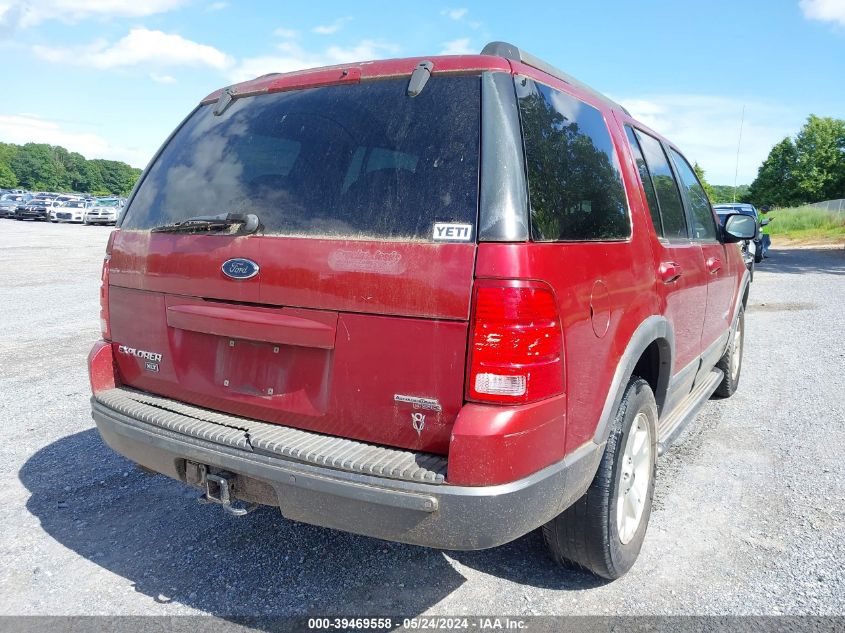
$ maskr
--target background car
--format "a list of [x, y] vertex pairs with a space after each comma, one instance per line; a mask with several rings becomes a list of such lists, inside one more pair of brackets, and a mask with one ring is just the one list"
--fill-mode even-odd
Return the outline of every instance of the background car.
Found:
[[36, 197], [23, 205], [18, 207], [16, 211], [15, 218], [19, 220], [23, 220], [28, 219], [40, 221], [50, 221], [50, 213], [57, 202], [52, 198], [44, 198]]
[[70, 222], [83, 223], [85, 219], [85, 214], [88, 207], [87, 203], [81, 199], [68, 200], [53, 208], [51, 212], [51, 221], [56, 222]]
[[725, 217], [729, 214], [738, 212], [755, 218], [758, 228], [756, 238], [746, 245], [746, 252], [750, 253], [753, 258], [753, 263], [759, 263], [762, 259], [763, 252], [762, 243], [762, 236], [760, 232], [760, 225], [761, 217], [755, 206], [747, 203], [724, 203], [715, 205], [713, 208], [718, 215], [721, 223], [724, 224]]
[[0, 218], [14, 218], [17, 207], [29, 202], [33, 197], [29, 194], [23, 194], [7, 193], [0, 196]]
[[93, 206], [86, 211], [84, 220], [85, 224], [115, 224], [119, 213], [123, 206], [119, 198], [103, 198], [97, 200]]

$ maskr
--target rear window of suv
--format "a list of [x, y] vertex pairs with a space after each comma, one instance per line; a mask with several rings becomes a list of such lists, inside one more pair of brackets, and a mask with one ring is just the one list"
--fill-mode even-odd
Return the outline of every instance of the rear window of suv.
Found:
[[213, 105], [201, 106], [176, 133], [148, 172], [125, 214], [122, 229], [148, 229], [201, 215], [228, 213], [253, 213], [259, 216], [267, 234], [355, 239], [390, 239], [431, 240], [435, 223], [476, 224], [479, 156], [480, 76], [432, 77], [418, 97], [407, 96], [408, 78], [364, 82], [354, 85], [323, 87], [236, 99], [220, 117], [213, 114]]

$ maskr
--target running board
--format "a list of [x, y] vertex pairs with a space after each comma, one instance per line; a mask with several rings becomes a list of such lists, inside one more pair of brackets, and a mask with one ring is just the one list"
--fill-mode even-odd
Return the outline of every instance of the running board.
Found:
[[658, 456], [663, 455], [668, 448], [674, 441], [683, 429], [695, 416], [703, 405], [711, 396], [723, 379], [724, 375], [722, 370], [714, 368], [708, 376], [698, 385], [675, 407], [673, 411], [658, 421]]

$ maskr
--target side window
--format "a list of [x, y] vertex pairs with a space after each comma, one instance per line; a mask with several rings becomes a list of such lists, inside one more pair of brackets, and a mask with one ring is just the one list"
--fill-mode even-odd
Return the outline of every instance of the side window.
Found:
[[661, 214], [665, 237], [671, 240], [688, 239], [689, 235], [687, 229], [685, 215], [678, 187], [667, 157], [659, 141], [653, 137], [636, 129], [636, 136], [639, 141], [645, 160], [651, 174]]
[[693, 226], [693, 234], [696, 239], [707, 240], [716, 240], [716, 229], [711, 204], [701, 184], [686, 159], [675, 150], [670, 148], [670, 152], [676, 167], [682, 184], [686, 192], [687, 201], [691, 207]]
[[631, 232], [625, 193], [616, 152], [606, 124], [599, 110], [573, 97], [523, 77], [515, 79], [524, 139], [531, 213], [531, 235], [535, 241], [569, 241], [616, 240], [628, 238]]
[[662, 237], [664, 234], [662, 221], [653, 182], [647, 166], [638, 141], [632, 128], [626, 125], [625, 130], [637, 167], [645, 193], [647, 205], [652, 219], [653, 225], [658, 236]]

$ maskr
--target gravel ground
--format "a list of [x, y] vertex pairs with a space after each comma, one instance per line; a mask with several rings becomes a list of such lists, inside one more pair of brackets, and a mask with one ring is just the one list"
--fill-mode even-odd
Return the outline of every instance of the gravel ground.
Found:
[[0, 525], [0, 614], [212, 614], [220, 616], [323, 613], [342, 614], [651, 614], [845, 614], [845, 462], [842, 458], [845, 415], [845, 348], [842, 323], [845, 292], [845, 253], [841, 250], [777, 250], [758, 268], [748, 309], [745, 361], [739, 392], [730, 400], [709, 402], [659, 465], [655, 508], [640, 561], [625, 578], [609, 584], [582, 573], [560, 571], [548, 560], [536, 533], [494, 550], [455, 554], [384, 542], [287, 521], [269, 507], [239, 519], [195, 502], [195, 493], [163, 477], [145, 475], [103, 445], [90, 418], [85, 357], [97, 335], [99, 274], [108, 228], [35, 224], [4, 220], [0, 222], [1, 307], [0, 312], [0, 484], [5, 493]]

